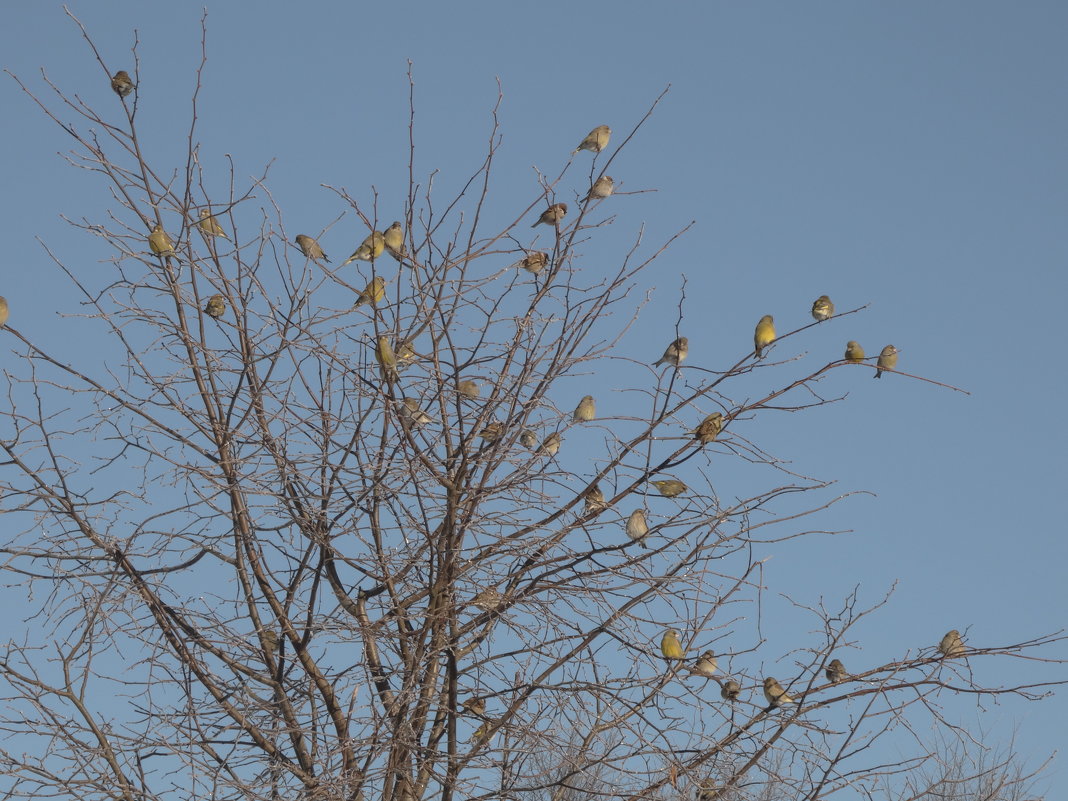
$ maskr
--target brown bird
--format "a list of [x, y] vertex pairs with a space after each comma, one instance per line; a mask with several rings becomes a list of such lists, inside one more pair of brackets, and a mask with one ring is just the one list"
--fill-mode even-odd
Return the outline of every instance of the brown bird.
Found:
[[417, 399], [405, 397], [402, 400], [402, 405], [399, 410], [401, 417], [409, 421], [415, 427], [420, 427], [433, 421], [432, 417], [420, 408]]
[[599, 125], [590, 131], [574, 151], [572, 151], [572, 156], [583, 150], [587, 150], [596, 154], [600, 152], [608, 145], [611, 134], [611, 130], [609, 126], [605, 125]]
[[487, 424], [485, 428], [477, 435], [490, 443], [500, 440], [504, 432], [504, 426], [502, 422], [498, 421], [494, 421]]
[[964, 654], [966, 650], [960, 634], [958, 630], [954, 629], [946, 633], [941, 640], [938, 646], [938, 650], [944, 657], [949, 658], [960, 656]]
[[844, 359], [850, 362], [856, 363], [864, 361], [865, 356], [864, 349], [855, 341], [848, 341], [844, 357]]
[[603, 175], [595, 181], [584, 200], [599, 199], [603, 199], [612, 195], [614, 191], [614, 181], [609, 175]]
[[518, 262], [518, 266], [531, 273], [536, 275], [545, 267], [548, 262], [549, 257], [547, 253], [538, 251], [528, 253], [526, 257]]
[[734, 701], [739, 698], [741, 690], [740, 684], [736, 681], [732, 679], [729, 679], [721, 685], [721, 697], [726, 700], [730, 701]]
[[317, 262], [320, 260], [330, 263], [329, 259], [323, 251], [316, 239], [308, 235], [298, 234], [295, 239], [296, 243], [305, 257]]
[[604, 493], [597, 484], [592, 485], [583, 495], [586, 513], [602, 511], [607, 508], [607, 504]]
[[204, 309], [205, 313], [212, 318], [217, 319], [223, 316], [226, 310], [226, 302], [221, 294], [214, 294], [208, 300]]
[[813, 318], [820, 322], [828, 319], [834, 315], [834, 304], [827, 295], [822, 295], [813, 303], [811, 311]]
[[478, 398], [480, 391], [480, 385], [476, 381], [468, 379], [463, 379], [458, 382], [457, 386], [457, 390], [459, 394], [466, 398], [473, 400]]
[[2, 296], [0, 296], [0, 327], [4, 326], [9, 316], [9, 308], [7, 300]]
[[166, 257], [175, 257], [175, 252], [173, 242], [163, 229], [161, 224], [157, 223], [153, 228], [148, 237], [148, 244], [153, 254]]
[[539, 218], [531, 227], [535, 227], [540, 224], [555, 226], [562, 220], [568, 211], [568, 207], [566, 203], [557, 203], [551, 205], [541, 214]]
[[774, 321], [772, 315], [764, 315], [757, 324], [754, 335], [755, 353], [758, 358], [762, 356], [762, 350], [776, 340], [776, 335]]
[[487, 705], [486, 698], [481, 696], [472, 696], [465, 700], [462, 705], [462, 710], [472, 715], [481, 716], [486, 712]]
[[788, 695], [784, 689], [776, 679], [771, 677], [764, 678], [763, 688], [765, 697], [770, 706], [778, 707], [788, 703], [795, 703], [795, 699]]
[[500, 608], [504, 601], [504, 598], [499, 591], [493, 588], [487, 588], [479, 592], [472, 598], [471, 605], [484, 611], [495, 611]]
[[645, 538], [649, 531], [649, 527], [644, 509], [636, 509], [631, 514], [627, 520], [625, 530], [628, 536], [633, 541], [637, 541], [644, 549], [649, 547], [645, 542]]
[[723, 416], [719, 411], [706, 417], [697, 428], [694, 433], [694, 438], [703, 444], [707, 444], [713, 442], [721, 431], [723, 423]]
[[831, 661], [828, 665], [825, 672], [828, 680], [835, 684], [841, 683], [848, 678], [848, 674], [842, 662], [836, 658]]
[[560, 450], [562, 439], [559, 433], [555, 432], [548, 435], [541, 444], [538, 449], [538, 453], [544, 453], [550, 456], [555, 456]]
[[654, 366], [659, 366], [664, 363], [666, 363], [676, 366], [680, 365], [688, 355], [688, 337], [680, 337], [675, 340], [666, 348], [662, 357], [654, 363]]
[[700, 675], [711, 679], [718, 669], [718, 662], [712, 651], [705, 651], [696, 661], [691, 669], [691, 675]]
[[887, 370], [892, 371], [895, 369], [898, 361], [898, 350], [892, 345], [887, 345], [881, 351], [877, 361], [877, 369], [873, 378], [880, 378], [882, 373]]
[[520, 443], [525, 447], [532, 450], [536, 448], [538, 444], [538, 441], [535, 432], [529, 429], [524, 429], [521, 433], [519, 439]]
[[125, 98], [134, 90], [135, 86], [127, 71], [119, 69], [111, 79], [111, 87], [121, 98]]

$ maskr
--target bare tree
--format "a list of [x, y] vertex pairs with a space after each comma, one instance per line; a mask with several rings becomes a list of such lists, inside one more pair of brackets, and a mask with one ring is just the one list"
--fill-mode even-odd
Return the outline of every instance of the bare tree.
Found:
[[[873, 755], [877, 741], [949, 722], [939, 703], [946, 693], [1041, 699], [1048, 684], [985, 685], [971, 670], [981, 660], [1038, 660], [1059, 634], [999, 645], [969, 643], [947, 655], [926, 642], [894, 661], [827, 678], [828, 663], [851, 645], [851, 628], [885, 602], [863, 609], [854, 594], [835, 608], [808, 608], [819, 632], [777, 680], [792, 702], [766, 700], [758, 665], [773, 649], [761, 633], [762, 566], [770, 544], [811, 535], [807, 520], [836, 502], [826, 482], [791, 471], [748, 435], [766, 412], [826, 405], [818, 380], [832, 370], [874, 368], [837, 359], [812, 369], [767, 349], [713, 367], [699, 354], [653, 366], [657, 353], [623, 354], [617, 344], [642, 306], [642, 273], [670, 245], [608, 228], [614, 195], [591, 191], [657, 104], [576, 182], [577, 156], [541, 183], [503, 228], [484, 223], [499, 136], [495, 111], [484, 158], [455, 197], [440, 201], [414, 171], [405, 209], [380, 209], [375, 191], [331, 188], [367, 229], [355, 266], [328, 262], [307, 238], [299, 248], [263, 177], [243, 187], [232, 166], [225, 198], [210, 195], [197, 137], [196, 88], [185, 161], [176, 166], [149, 163], [139, 131], [136, 46], [129, 93], [100, 111], [56, 85], [50, 104], [20, 80], [41, 111], [72, 136], [71, 166], [93, 172], [111, 190], [112, 207], [74, 225], [113, 254], [106, 268], [90, 272], [52, 259], [85, 300], [81, 324], [100, 358], [77, 366], [10, 325], [2, 333], [20, 359], [9, 368], [0, 486], [9, 533], [4, 568], [29, 625], [0, 659], [7, 692], [1, 721], [10, 738], [0, 757], [9, 797], [413, 799], [630, 797], [760, 798], [772, 781], [796, 798], [824, 798], [843, 788], [868, 788], [931, 757], [928, 749], [890, 765]], [[559, 379], [594, 372], [610, 359], [626, 363], [632, 386], [613, 394], [611, 415], [585, 410]], [[678, 630], [684, 659], [664, 658], [659, 644], [666, 629]], [[749, 375], [769, 384], [755, 399], [739, 400], [733, 387]], [[81, 28], [106, 82], [116, 71]], [[686, 334], [683, 304], [663, 346]], [[627, 522], [644, 510], [648, 531]], [[816, 322], [778, 337], [802, 337]], [[745, 478], [724, 479], [724, 462]]]

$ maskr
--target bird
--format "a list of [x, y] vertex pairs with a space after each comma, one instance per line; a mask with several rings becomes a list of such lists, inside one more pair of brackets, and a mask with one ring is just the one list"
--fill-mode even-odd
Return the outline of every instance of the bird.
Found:
[[486, 588], [477, 593], [471, 600], [471, 604], [477, 608], [487, 611], [495, 611], [500, 608], [504, 600], [504, 598], [499, 591], [493, 588]]
[[532, 274], [536, 275], [545, 267], [548, 262], [549, 257], [547, 253], [539, 251], [528, 252], [524, 259], [518, 262], [519, 266]]
[[391, 346], [389, 340], [386, 336], [379, 336], [377, 342], [375, 353], [376, 360], [381, 367], [384, 379], [388, 382], [396, 377], [396, 358]]
[[490, 443], [500, 440], [504, 432], [504, 426], [502, 422], [498, 421], [491, 421], [479, 432], [478, 436]]
[[763, 686], [764, 694], [769, 704], [774, 707], [779, 707], [784, 704], [789, 703], [795, 703], [794, 699], [786, 693], [784, 689], [776, 679], [771, 677], [764, 678]]
[[519, 439], [520, 443], [525, 447], [529, 449], [537, 448], [538, 442], [535, 432], [529, 429], [524, 429], [521, 433]]
[[612, 195], [614, 191], [614, 180], [609, 175], [603, 175], [595, 181], [584, 200], [599, 199], [603, 199]]
[[199, 211], [199, 216], [200, 220], [197, 224], [202, 233], [208, 236], [220, 236], [226, 239], [230, 239], [220, 225], [211, 214], [209, 209], [202, 207]]
[[587, 150], [596, 154], [600, 152], [608, 145], [611, 134], [611, 128], [606, 125], [599, 125], [590, 131], [574, 151], [572, 151], [572, 156], [583, 150]]
[[772, 315], [764, 315], [757, 324], [754, 335], [755, 353], [759, 359], [762, 355], [762, 350], [776, 340], [776, 334]]
[[880, 378], [883, 372], [888, 370], [893, 371], [896, 367], [898, 359], [898, 350], [891, 344], [884, 347], [881, 351], [877, 361], [877, 369], [873, 378]]
[[673, 479], [667, 480], [652, 480], [650, 481], [659, 491], [661, 495], [671, 498], [678, 496], [687, 490], [687, 486], [681, 481]]
[[471, 696], [462, 703], [462, 711], [478, 716], [483, 716], [486, 711], [487, 705], [486, 698], [481, 696]]
[[627, 536], [633, 541], [637, 541], [643, 548], [648, 548], [645, 539], [649, 530], [645, 511], [642, 509], [635, 509], [627, 519], [625, 528]]
[[828, 680], [835, 684], [840, 683], [848, 678], [848, 674], [842, 662], [836, 658], [831, 661], [826, 668], [825, 672]]
[[826, 320], [834, 315], [834, 304], [827, 295], [822, 295], [813, 302], [811, 311], [813, 318], [819, 322]]
[[457, 387], [458, 393], [464, 397], [472, 400], [477, 399], [480, 393], [480, 385], [476, 381], [468, 379], [463, 379], [458, 382]]
[[385, 239], [384, 234], [378, 231], [372, 231], [361, 244], [346, 261], [341, 264], [341, 268], [354, 261], [360, 260], [369, 261], [379, 258], [385, 248]]
[[718, 668], [718, 662], [712, 651], [706, 651], [695, 662], [690, 671], [691, 675], [700, 675], [710, 679], [714, 675]]
[[945, 634], [938, 645], [938, 650], [944, 657], [949, 658], [955, 657], [963, 655], [965, 651], [965, 647], [959, 631], [954, 628]]
[[395, 350], [396, 355], [401, 367], [414, 360], [417, 356], [411, 341], [407, 339], [404, 339], [399, 341]]
[[661, 651], [664, 658], [670, 660], [680, 660], [685, 658], [685, 650], [681, 644], [677, 630], [673, 629], [669, 629], [662, 635], [661, 646]]
[[730, 701], [734, 701], [739, 698], [741, 690], [740, 684], [736, 681], [732, 679], [729, 679], [721, 685], [721, 697], [726, 700]]
[[262, 631], [262, 636], [267, 652], [276, 655], [279, 649], [280, 639], [278, 635], [274, 630], [267, 629]]
[[541, 214], [539, 218], [531, 227], [535, 227], [540, 224], [544, 224], [552, 226], [557, 225], [564, 217], [568, 211], [568, 207], [566, 203], [556, 203], [551, 205]]
[[580, 401], [573, 413], [572, 421], [577, 423], [590, 421], [594, 419], [596, 414], [595, 402], [593, 396], [586, 394]]
[[380, 276], [375, 276], [360, 293], [354, 305], [354, 309], [366, 303], [376, 304], [384, 298], [386, 283], [385, 277]]
[[473, 734], [471, 738], [472, 741], [478, 741], [486, 739], [489, 735], [489, 731], [491, 727], [491, 721], [486, 721], [479, 726]]
[[120, 98], [125, 98], [134, 90], [135, 86], [127, 71], [119, 69], [111, 79], [111, 87]]
[[862, 361], [865, 357], [865, 353], [862, 347], [855, 341], [848, 341], [844, 355], [844, 359], [850, 362], [857, 363]]
[[4, 326], [9, 316], [9, 306], [6, 297], [0, 296], [0, 327]]
[[696, 790], [696, 801], [716, 801], [720, 798], [722, 789], [711, 779], [705, 779], [698, 783]]
[[163, 229], [161, 224], [157, 223], [153, 228], [148, 237], [148, 243], [152, 253], [161, 256], [166, 256], [175, 257], [174, 243]]
[[413, 398], [404, 397], [399, 411], [402, 418], [407, 419], [414, 427], [420, 427], [433, 421], [433, 418], [426, 412], [420, 408], [417, 400]]
[[305, 257], [314, 261], [322, 260], [329, 263], [330, 261], [315, 238], [304, 234], [298, 234], [295, 239], [296, 243]]
[[554, 456], [559, 452], [562, 440], [561, 436], [557, 431], [548, 435], [542, 442], [538, 449], [538, 453], [544, 453], [550, 456]]
[[723, 416], [720, 412], [715, 412], [704, 419], [694, 431], [694, 438], [704, 445], [713, 442], [721, 431], [723, 423]]
[[207, 315], [215, 319], [222, 317], [225, 313], [226, 309], [226, 304], [222, 294], [214, 294], [208, 300], [205, 306], [204, 311]]
[[603, 492], [599, 487], [599, 485], [595, 483], [583, 493], [586, 513], [597, 512], [603, 511], [608, 505]]
[[665, 363], [677, 366], [684, 361], [688, 354], [688, 337], [679, 337], [667, 346], [661, 358], [655, 362], [653, 366], [659, 366]]
[[393, 256], [399, 259], [404, 256], [404, 229], [399, 221], [394, 221], [386, 230], [383, 235], [384, 246]]

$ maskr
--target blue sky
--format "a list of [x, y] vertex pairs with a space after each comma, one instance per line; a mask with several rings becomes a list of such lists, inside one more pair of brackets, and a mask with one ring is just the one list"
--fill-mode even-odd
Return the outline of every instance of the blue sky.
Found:
[[[889, 341], [901, 349], [901, 369], [966, 389], [969, 395], [893, 376], [875, 383], [861, 370], [834, 370], [820, 388], [847, 400], [803, 415], [762, 416], [752, 435], [806, 474], [836, 480], [839, 491], [870, 490], [827, 513], [822, 526], [857, 532], [786, 548], [768, 564], [768, 585], [803, 599], [840, 598], [860, 583], [862, 598], [873, 603], [896, 581], [892, 603], [868, 625], [859, 662], [929, 645], [954, 626], [979, 645], [1009, 644], [1059, 629], [1068, 618], [1064, 573], [1068, 550], [1059, 499], [1068, 485], [1064, 407], [1068, 378], [1057, 354], [1068, 291], [1068, 5], [1061, 3], [561, 3], [402, 3], [384, 20], [382, 4], [316, 3], [298, 16], [288, 2], [209, 3], [205, 86], [200, 101], [202, 158], [225, 192], [225, 154], [233, 154], [239, 177], [257, 174], [272, 160], [269, 184], [294, 233], [326, 225], [345, 209], [324, 183], [369, 196], [374, 185], [386, 220], [407, 195], [408, 58], [415, 76], [417, 175], [440, 169], [439, 192], [458, 187], [481, 161], [500, 79], [502, 144], [495, 171], [491, 219], [513, 219], [537, 194], [534, 167], [554, 176], [582, 136], [600, 122], [627, 132], [669, 83], [671, 90], [611, 170], [623, 191], [657, 191], [614, 199], [615, 226], [660, 241], [696, 221], [642, 279], [653, 298], [620, 346], [629, 356], [654, 360], [670, 337], [683, 275], [692, 358], [730, 365], [748, 348], [758, 317], [774, 313], [781, 331], [806, 324], [812, 299], [827, 292], [841, 311], [870, 303], [868, 310], [783, 343], [776, 356], [807, 352], [812, 365], [839, 357], [847, 339], [858, 339], [872, 355]], [[76, 311], [76, 301], [35, 239], [39, 236], [63, 259], [103, 270], [86, 239], [59, 219], [90, 217], [108, 201], [99, 182], [62, 162], [70, 141], [6, 78], [0, 82], [6, 145], [0, 153], [0, 220], [7, 253], [1, 293], [12, 303], [12, 325], [77, 360], [88, 357], [55, 314]], [[140, 33], [142, 123], [155, 159], [169, 164], [184, 152], [193, 71], [199, 59], [199, 5], [72, 2], [109, 64], [128, 67], [133, 27]], [[60, 4], [39, 2], [0, 8], [0, 65], [40, 89], [39, 70], [96, 106], [116, 101]], [[994, 706], [981, 717], [996, 739], [1018, 725], [1017, 747], [1036, 760], [1063, 746], [1068, 692], [1045, 702]], [[323, 238], [324, 249], [338, 262], [360, 242], [364, 229], [350, 214]], [[1068, 793], [1068, 771], [1060, 760], [1048, 775], [1052, 797]], [[1034, 666], [1036, 678], [1065, 675]]]

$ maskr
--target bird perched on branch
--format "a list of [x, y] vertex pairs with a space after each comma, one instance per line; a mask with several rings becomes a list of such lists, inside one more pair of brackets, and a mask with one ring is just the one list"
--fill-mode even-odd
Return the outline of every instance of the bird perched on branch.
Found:
[[462, 705], [462, 710], [470, 714], [478, 716], [482, 716], [486, 713], [487, 705], [486, 698], [481, 696], [472, 696], [465, 700]]
[[220, 236], [226, 239], [230, 239], [220, 225], [211, 214], [210, 210], [202, 207], [199, 211], [199, 221], [197, 224], [201, 232], [207, 236]]
[[153, 254], [165, 257], [169, 256], [174, 258], [175, 254], [173, 241], [171, 239], [163, 229], [161, 224], [157, 223], [153, 228], [148, 237], [148, 244]]
[[665, 363], [677, 366], [684, 361], [688, 354], [688, 337], [679, 337], [667, 346], [661, 358], [653, 364], [655, 367]]
[[813, 303], [811, 311], [813, 318], [820, 322], [828, 319], [834, 315], [834, 304], [827, 295], [822, 295]]
[[669, 629], [662, 635], [661, 646], [661, 651], [664, 658], [670, 660], [681, 660], [685, 658], [685, 651], [679, 639], [678, 631], [673, 629]]
[[0, 327], [4, 326], [9, 316], [9, 308], [8, 303], [5, 297], [0, 296]]
[[389, 340], [387, 336], [379, 336], [377, 342], [375, 353], [376, 359], [382, 371], [383, 378], [388, 382], [394, 380], [397, 376], [396, 368], [397, 364], [396, 358]]
[[534, 251], [527, 254], [525, 258], [521, 260], [517, 263], [521, 268], [535, 275], [536, 275], [545, 267], [548, 262], [549, 257], [547, 253], [539, 251]]
[[220, 294], [214, 294], [208, 300], [205, 306], [204, 311], [207, 315], [215, 319], [221, 318], [224, 314], [226, 310], [226, 303], [224, 297]]
[[681, 481], [672, 479], [666, 480], [655, 480], [649, 481], [657, 488], [661, 495], [671, 498], [678, 496], [688, 489], [686, 485]]
[[462, 396], [471, 400], [477, 399], [480, 393], [480, 385], [476, 381], [468, 379], [461, 379], [457, 385], [457, 392]]
[[599, 199], [603, 199], [612, 195], [614, 191], [614, 180], [609, 175], [603, 175], [595, 181], [584, 200]]
[[330, 263], [329, 259], [323, 251], [316, 239], [310, 236], [302, 234], [298, 234], [295, 239], [296, 243], [305, 257], [317, 262], [321, 260]]
[[855, 341], [848, 341], [844, 355], [844, 359], [850, 362], [856, 363], [864, 361], [865, 356], [864, 349]]
[[873, 378], [880, 378], [883, 372], [888, 370], [893, 371], [896, 367], [898, 360], [898, 351], [892, 344], [884, 347], [881, 351], [877, 361], [877, 369]]
[[502, 438], [504, 431], [504, 426], [502, 422], [498, 421], [494, 421], [489, 423], [479, 432], [478, 436], [490, 443], [498, 441]]
[[632, 541], [636, 541], [644, 548], [649, 548], [644, 540], [648, 533], [649, 529], [645, 511], [642, 509], [635, 509], [627, 519], [625, 530], [627, 535]]
[[586, 395], [580, 401], [573, 413], [572, 422], [587, 422], [593, 420], [596, 414], [596, 410], [594, 398], [590, 395]]
[[739, 698], [741, 690], [740, 684], [736, 681], [732, 679], [728, 679], [727, 681], [721, 684], [721, 697], [726, 700], [733, 702]]
[[690, 671], [691, 675], [699, 675], [711, 679], [718, 669], [718, 662], [712, 651], [706, 651], [695, 662]]
[[708, 416], [702, 421], [694, 432], [694, 438], [698, 440], [701, 444], [707, 444], [713, 442], [721, 431], [723, 423], [723, 416], [719, 411]]
[[372, 231], [361, 244], [346, 261], [340, 265], [343, 267], [354, 261], [359, 260], [370, 261], [379, 258], [382, 254], [385, 248], [385, 237], [383, 233], [378, 231]]
[[405, 255], [404, 240], [404, 230], [400, 221], [395, 221], [384, 231], [384, 246], [396, 259], [400, 260]]
[[111, 79], [111, 87], [120, 98], [125, 98], [132, 92], [135, 86], [127, 71], [119, 69]]
[[599, 125], [590, 131], [574, 151], [572, 151], [572, 156], [583, 150], [591, 151], [596, 154], [602, 151], [608, 145], [611, 134], [611, 128], [607, 125]]
[[494, 588], [487, 588], [477, 593], [472, 599], [471, 604], [477, 608], [487, 611], [495, 611], [500, 608], [504, 601], [504, 597], [499, 591]]
[[756, 327], [754, 336], [755, 354], [759, 359], [762, 355], [762, 350], [776, 340], [776, 335], [774, 321], [772, 315], [766, 315], [761, 318]]
[[415, 427], [420, 427], [433, 421], [433, 418], [426, 412], [421, 409], [416, 399], [404, 397], [400, 409], [400, 413], [401, 417], [407, 420]]
[[560, 450], [562, 439], [558, 432], [553, 432], [546, 437], [538, 448], [538, 452], [546, 454], [550, 456], [555, 456]]
[[585, 513], [589, 513], [602, 511], [607, 508], [607, 503], [603, 491], [600, 489], [598, 484], [594, 484], [583, 493]]
[[766, 699], [771, 706], [778, 707], [788, 703], [795, 703], [794, 699], [786, 693], [784, 689], [776, 679], [771, 677], [766, 677], [763, 683], [763, 690]]
[[848, 678], [848, 674], [842, 662], [836, 658], [831, 661], [828, 665], [825, 672], [828, 680], [835, 684], [841, 683]]
[[568, 207], [566, 203], [556, 203], [551, 205], [541, 214], [539, 218], [531, 227], [535, 227], [540, 224], [555, 226], [562, 220], [567, 213]]
[[949, 658], [960, 656], [965, 653], [965, 647], [959, 631], [954, 629], [946, 633], [941, 640], [938, 646], [938, 650], [944, 657]]
[[366, 303], [370, 303], [374, 306], [384, 298], [386, 283], [385, 277], [380, 276], [375, 276], [360, 293], [353, 307], [358, 307]]

